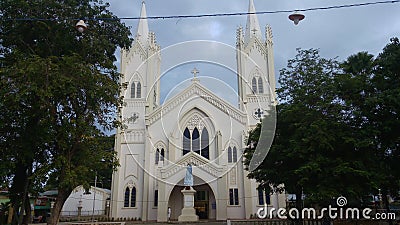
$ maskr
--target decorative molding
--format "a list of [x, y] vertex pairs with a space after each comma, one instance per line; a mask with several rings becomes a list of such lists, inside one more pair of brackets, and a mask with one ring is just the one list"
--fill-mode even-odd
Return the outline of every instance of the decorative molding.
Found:
[[237, 47], [241, 46], [239, 47], [243, 46], [244, 42], [243, 29], [241, 26], [237, 29], [236, 34], [236, 45]]
[[131, 116], [123, 118], [122, 123], [122, 128], [126, 130], [127, 128], [128, 130], [128, 124], [132, 124], [136, 123], [137, 119], [139, 118], [139, 114], [138, 112], [134, 112]]
[[150, 125], [161, 119], [162, 114], [166, 114], [175, 108], [183, 102], [190, 98], [190, 96], [197, 95], [219, 109], [223, 112], [239, 122], [244, 125], [246, 124], [246, 117], [244, 113], [238, 109], [223, 100], [214, 94], [213, 93], [196, 82], [189, 87], [185, 90], [176, 96], [169, 100], [169, 101], [158, 108], [150, 114], [146, 116], [146, 124]]
[[144, 130], [134, 129], [126, 129], [128, 130], [124, 130], [124, 132], [120, 135], [122, 135], [121, 142], [123, 144], [140, 143], [144, 143], [145, 139], [145, 132]]
[[147, 52], [143, 44], [137, 39], [135, 39], [135, 40], [128, 52], [129, 52], [127, 55], [127, 61], [129, 65], [133, 59], [135, 54], [138, 54], [143, 61], [147, 59]]
[[145, 107], [146, 105], [146, 101], [142, 99], [134, 99], [126, 98], [128, 99], [124, 99], [124, 103], [123, 103], [125, 108], [141, 107]]
[[188, 164], [190, 164], [210, 174], [215, 177], [221, 177], [223, 173], [224, 169], [220, 166], [216, 164], [193, 152], [189, 152], [189, 153], [180, 158], [177, 162], [170, 164], [167, 166], [161, 169], [161, 177], [162, 179], [166, 179], [177, 173], [182, 170], [186, 169]]
[[128, 181], [126, 186], [130, 189], [131, 189], [136, 186], [134, 181], [132, 180], [130, 180]]
[[267, 45], [257, 38], [253, 36], [249, 41], [245, 47], [244, 50], [245, 53], [249, 56], [252, 50], [255, 49], [263, 55], [266, 60], [268, 56], [267, 51]]
[[247, 103], [259, 103], [263, 102], [272, 103], [270, 100], [270, 97], [266, 94], [258, 94], [256, 95], [247, 95]]
[[237, 170], [235, 165], [229, 172], [229, 184], [230, 188], [232, 186], [237, 186]]
[[162, 150], [160, 149], [164, 149], [165, 153], [167, 150], [166, 144], [162, 141], [158, 141], [154, 146], [153, 152], [157, 151], [155, 150], [157, 149]]
[[267, 38], [266, 42], [270, 48], [271, 47], [273, 46], [273, 36], [272, 29], [270, 25], [266, 25], [265, 32], [266, 40]]
[[197, 127], [197, 129], [201, 132], [202, 130], [205, 126], [203, 122], [202, 123], [202, 118], [200, 118], [200, 116], [196, 114], [194, 114], [190, 120], [188, 122], [186, 128], [187, 126], [189, 130], [195, 130], [193, 129]]

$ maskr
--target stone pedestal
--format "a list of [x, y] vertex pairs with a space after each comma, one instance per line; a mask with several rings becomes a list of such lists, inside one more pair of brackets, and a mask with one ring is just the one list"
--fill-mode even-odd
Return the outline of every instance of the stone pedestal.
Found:
[[184, 207], [181, 214], [178, 218], [178, 221], [182, 221], [189, 222], [197, 221], [200, 219], [199, 218], [196, 214], [196, 212], [194, 208], [194, 194], [197, 192], [191, 187], [185, 187], [181, 192], [184, 196]]

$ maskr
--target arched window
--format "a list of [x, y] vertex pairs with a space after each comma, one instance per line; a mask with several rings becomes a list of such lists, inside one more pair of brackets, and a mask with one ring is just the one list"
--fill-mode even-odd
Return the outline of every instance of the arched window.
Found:
[[135, 84], [136, 83], [132, 82], [131, 87], [131, 98], [135, 98], [135, 93], [136, 95], [135, 88]]
[[201, 138], [201, 156], [205, 157], [205, 158], [209, 159], [209, 135], [207, 129], [204, 127], [202, 131]]
[[159, 149], [156, 150], [155, 159], [155, 164], [158, 164], [159, 160]]
[[230, 148], [232, 147], [228, 147], [228, 163], [232, 163], [237, 162], [237, 151], [236, 147]]
[[233, 152], [232, 150], [233, 155], [232, 153], [233, 157], [232, 158], [234, 159], [231, 161], [236, 162], [237, 162], [237, 151], [236, 147], [233, 147]]
[[188, 154], [191, 149], [191, 137], [190, 132], [188, 128], [187, 127], [184, 131], [183, 140], [183, 155]]
[[130, 192], [130, 190], [127, 186], [125, 190], [124, 201], [124, 207], [129, 207]]
[[160, 161], [164, 161], [165, 153], [164, 148], [162, 148], [160, 152]]
[[258, 93], [262, 94], [263, 92], [264, 94], [263, 86], [263, 82], [261, 76], [258, 80]]
[[265, 191], [262, 187], [258, 187], [257, 189], [258, 191], [258, 204], [261, 205], [267, 204], [267, 205], [271, 204], [269, 191], [266, 188]]
[[183, 136], [183, 156], [191, 151], [192, 151], [204, 157], [205, 158], [209, 159], [209, 135], [208, 130], [204, 127], [201, 131], [201, 136], [199, 130], [196, 126], [191, 133], [187, 127], [184, 131]]
[[228, 163], [232, 163], [232, 148], [230, 147], [228, 147]]
[[124, 207], [135, 207], [136, 205], [136, 189], [137, 188], [133, 187], [132, 188], [126, 187], [124, 197]]
[[141, 98], [141, 83], [139, 82], [137, 83], [136, 98]]
[[154, 193], [154, 207], [157, 207], [158, 205], [158, 190], [155, 190]]
[[165, 153], [165, 151], [163, 147], [161, 150], [158, 148], [156, 150], [155, 160], [155, 164], [158, 164], [159, 161], [164, 161]]
[[264, 191], [263, 189], [259, 187], [258, 190], [258, 205], [264, 205]]
[[134, 186], [131, 191], [131, 196], [130, 201], [131, 199], [130, 203], [130, 207], [135, 207], [136, 205], [136, 189]]
[[200, 154], [200, 136], [199, 132], [197, 128], [195, 128], [192, 133], [192, 151], [193, 151], [198, 154]]
[[257, 92], [257, 79], [254, 77], [253, 76], [252, 83], [252, 90], [255, 95]]

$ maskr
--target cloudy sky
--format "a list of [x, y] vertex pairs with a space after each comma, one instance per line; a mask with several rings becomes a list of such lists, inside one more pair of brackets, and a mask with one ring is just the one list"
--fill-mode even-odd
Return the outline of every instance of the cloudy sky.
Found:
[[[362, 51], [368, 51], [376, 56], [388, 42], [391, 37], [400, 36], [400, 3], [385, 4], [337, 9], [310, 11], [302, 13], [307, 17], [296, 26], [288, 18], [289, 13], [282, 13], [258, 15], [259, 22], [263, 31], [266, 24], [271, 25], [273, 32], [276, 76], [280, 75], [279, 70], [285, 66], [288, 60], [294, 57], [296, 53], [296, 48], [319, 48], [323, 57], [345, 59], [350, 55]], [[237, 26], [245, 27], [246, 15], [240, 16], [200, 18], [167, 19], [149, 20], [150, 30], [156, 33], [157, 42], [164, 48], [182, 42], [194, 40], [213, 40], [235, 46]], [[200, 14], [247, 12], [249, 1], [245, 0], [146, 0], [147, 16], [193, 15]], [[171, 83], [178, 83], [182, 80], [190, 78], [190, 71], [195, 65], [200, 71], [200, 75], [205, 76], [216, 77], [236, 89], [236, 79], [231, 71], [215, 66], [207, 66], [202, 63], [194, 63], [181, 66], [169, 71], [162, 83], [163, 94], [164, 98], [172, 88]], [[373, 0], [259, 0], [253, 0], [257, 11], [291, 10], [358, 3], [373, 2]], [[111, 11], [119, 17], [136, 17], [140, 16], [141, 0], [108, 0]], [[137, 20], [123, 20], [127, 25], [131, 27], [132, 33], [136, 33]]]

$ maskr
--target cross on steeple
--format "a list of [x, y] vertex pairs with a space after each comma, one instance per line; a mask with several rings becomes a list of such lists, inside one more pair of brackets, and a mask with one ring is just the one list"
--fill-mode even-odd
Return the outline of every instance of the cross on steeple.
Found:
[[199, 80], [197, 77], [197, 75], [199, 72], [195, 67], [191, 72], [193, 75], [192, 82], [198, 82]]
[[192, 73], [194, 78], [196, 78], [198, 73], [200, 72], [194, 67], [194, 69], [190, 72]]

